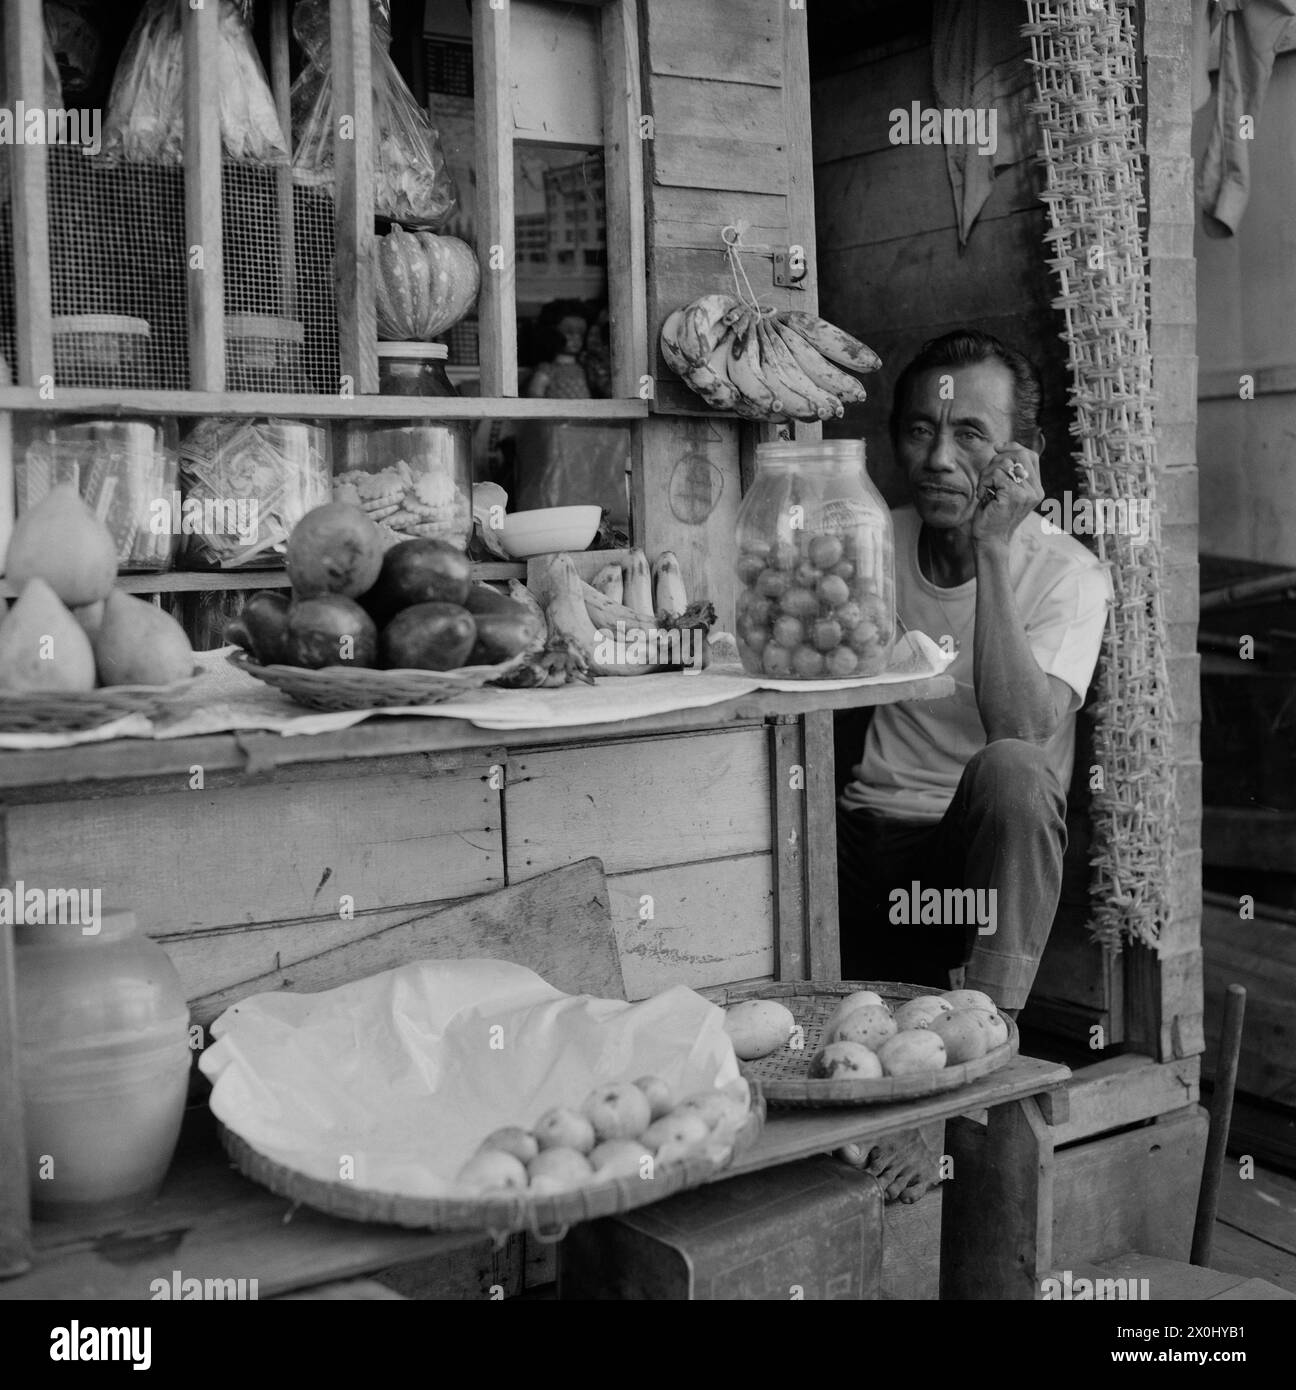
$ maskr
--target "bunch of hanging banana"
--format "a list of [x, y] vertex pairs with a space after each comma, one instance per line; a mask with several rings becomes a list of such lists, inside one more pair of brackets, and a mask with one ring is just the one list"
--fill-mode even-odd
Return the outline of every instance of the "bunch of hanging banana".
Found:
[[669, 315], [661, 328], [661, 351], [669, 366], [709, 405], [753, 419], [823, 421], [842, 417], [845, 405], [865, 401], [865, 388], [848, 372], [865, 373], [879, 369], [881, 359], [861, 341], [813, 314], [747, 304], [725, 294], [708, 294]]

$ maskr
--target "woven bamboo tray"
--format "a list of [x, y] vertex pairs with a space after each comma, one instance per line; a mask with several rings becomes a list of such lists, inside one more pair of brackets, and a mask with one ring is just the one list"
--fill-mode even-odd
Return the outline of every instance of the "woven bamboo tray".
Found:
[[780, 982], [700, 992], [723, 1006], [754, 998], [774, 999], [786, 1006], [804, 1031], [803, 1045], [798, 1051], [788, 1046], [767, 1057], [740, 1064], [745, 1077], [760, 1089], [770, 1106], [796, 1108], [823, 1108], [904, 1101], [949, 1091], [1000, 1069], [1018, 1054], [1019, 1037], [1015, 1022], [1003, 1014], [1009, 1030], [1008, 1041], [977, 1060], [919, 1074], [865, 1080], [847, 1079], [813, 1079], [808, 1076], [809, 1064], [820, 1047], [825, 1026], [843, 996], [862, 990], [874, 990], [892, 1005], [940, 990], [892, 982]]
[[386, 669], [334, 666], [316, 670], [277, 664], [260, 666], [242, 651], [235, 651], [226, 659], [238, 669], [284, 692], [297, 703], [316, 710], [343, 711], [437, 704], [474, 691], [518, 668], [526, 659], [524, 654], [497, 665], [465, 667], [443, 672], [412, 669]]
[[197, 666], [191, 676], [164, 686], [115, 686], [98, 688], [89, 692], [54, 692], [43, 694], [0, 694], [0, 732], [41, 734], [79, 732], [97, 728], [132, 714], [143, 714], [151, 719], [161, 716], [168, 706], [189, 693], [202, 673]]
[[218, 1121], [218, 1129], [225, 1151], [240, 1172], [282, 1197], [344, 1219], [428, 1230], [482, 1231], [501, 1244], [508, 1235], [527, 1231], [544, 1241], [560, 1241], [570, 1226], [648, 1204], [710, 1181], [757, 1141], [764, 1124], [765, 1106], [758, 1086], [752, 1085], [752, 1110], [735, 1138], [730, 1158], [720, 1164], [702, 1154], [658, 1167], [651, 1182], [636, 1178], [610, 1179], [567, 1192], [531, 1197], [519, 1193], [488, 1198], [417, 1198], [357, 1188], [354, 1184], [312, 1178], [264, 1156]]

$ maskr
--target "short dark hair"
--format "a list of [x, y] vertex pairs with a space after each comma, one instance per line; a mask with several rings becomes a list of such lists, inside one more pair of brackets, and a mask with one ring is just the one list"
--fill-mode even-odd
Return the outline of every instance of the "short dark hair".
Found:
[[927, 341], [902, 371], [895, 387], [890, 418], [890, 431], [893, 442], [898, 439], [901, 420], [916, 378], [926, 372], [943, 368], [966, 367], [992, 361], [1000, 362], [1011, 375], [1013, 386], [1015, 438], [1021, 442], [1039, 433], [1042, 389], [1038, 370], [1023, 354], [992, 335], [976, 329], [962, 329]]

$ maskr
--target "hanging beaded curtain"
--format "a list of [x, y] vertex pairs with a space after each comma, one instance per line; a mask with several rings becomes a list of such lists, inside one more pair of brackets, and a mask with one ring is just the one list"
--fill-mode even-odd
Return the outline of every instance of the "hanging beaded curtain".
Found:
[[[1173, 856], [1173, 772], [1159, 524], [1156, 507], [1157, 458], [1153, 421], [1147, 261], [1141, 218], [1144, 209], [1138, 53], [1132, 0], [1027, 0], [1030, 19], [1021, 32], [1030, 39], [1038, 100], [1031, 106], [1041, 119], [1051, 266], [1062, 292], [1052, 303], [1064, 314], [1078, 468], [1095, 517], [1126, 520], [1126, 525], [1095, 526], [1098, 555], [1107, 565], [1115, 591], [1096, 681], [1094, 749], [1100, 775], [1091, 778], [1093, 932], [1107, 946], [1132, 941], [1154, 946], [1167, 915]], [[1143, 534], [1128, 522], [1135, 516], [1149, 520]]]

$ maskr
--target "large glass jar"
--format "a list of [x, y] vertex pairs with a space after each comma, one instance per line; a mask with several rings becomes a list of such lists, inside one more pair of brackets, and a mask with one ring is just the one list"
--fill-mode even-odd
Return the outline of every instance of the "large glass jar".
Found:
[[831, 441], [757, 445], [757, 476], [740, 507], [737, 526], [737, 588], [736, 637], [745, 670], [780, 679], [838, 679], [874, 676], [886, 669], [895, 637], [894, 537], [889, 509], [867, 476], [863, 441]]
[[190, 1059], [187, 1004], [179, 975], [163, 948], [140, 933], [133, 913], [102, 911], [96, 924], [90, 912], [40, 914], [76, 919], [15, 927], [18, 1037], [29, 1178], [35, 1215], [46, 1218], [116, 1215], [145, 1204], [157, 1194], [175, 1150], [187, 1094]]
[[253, 314], [230, 314], [225, 318], [227, 389], [234, 391], [260, 393], [302, 393], [307, 389], [302, 366], [304, 331], [302, 321], [273, 316]]
[[275, 568], [282, 563], [288, 535], [306, 513], [330, 500], [331, 434], [321, 422], [279, 419], [208, 417], [195, 421], [179, 446], [182, 507], [179, 567], [185, 569]]
[[76, 485], [86, 504], [106, 523], [117, 544], [119, 569], [125, 572], [170, 570], [180, 534], [181, 511], [178, 489], [178, 428], [173, 418], [95, 420], [72, 416], [41, 417], [16, 461], [16, 497], [19, 516], [34, 507], [56, 484]]
[[[387, 545], [411, 538], [441, 539], [465, 551], [472, 536], [472, 431], [468, 421], [385, 420], [348, 424], [344, 431], [341, 463], [333, 476], [333, 499], [362, 507], [378, 525]], [[446, 348], [443, 344], [379, 342], [380, 394], [438, 398], [458, 396], [445, 371]]]

